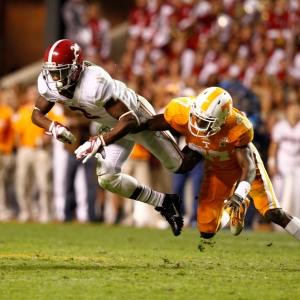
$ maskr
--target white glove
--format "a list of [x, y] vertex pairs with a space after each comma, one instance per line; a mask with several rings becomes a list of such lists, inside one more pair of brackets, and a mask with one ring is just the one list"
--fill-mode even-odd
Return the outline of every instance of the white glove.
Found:
[[93, 156], [98, 152], [98, 149], [105, 160], [106, 153], [105, 155], [104, 144], [103, 136], [101, 134], [100, 136], [96, 136], [92, 138], [91, 138], [86, 142], [75, 150], [76, 158], [78, 160], [83, 159], [81, 158], [85, 157], [83, 161], [81, 162], [85, 163]]
[[224, 204], [224, 209], [231, 207], [234, 211], [238, 211], [240, 207], [243, 202], [243, 199], [240, 195], [234, 194], [224, 201], [225, 205]]
[[75, 136], [71, 133], [67, 127], [63, 125], [56, 121], [53, 121], [50, 126], [48, 132], [44, 132], [48, 135], [52, 135], [58, 140], [61, 142], [70, 144], [76, 141], [76, 140]]

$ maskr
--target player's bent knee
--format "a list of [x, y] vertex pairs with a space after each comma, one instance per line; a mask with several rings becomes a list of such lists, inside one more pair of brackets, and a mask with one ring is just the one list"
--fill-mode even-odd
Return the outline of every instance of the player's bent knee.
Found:
[[105, 174], [98, 176], [98, 182], [99, 184], [103, 189], [110, 190], [114, 189], [118, 184], [120, 180], [120, 174]]
[[206, 239], [210, 239], [215, 236], [215, 233], [210, 233], [200, 232], [200, 237]]
[[135, 190], [137, 189], [138, 183], [136, 179], [126, 174], [120, 173], [105, 173], [107, 174], [98, 175], [98, 182], [100, 186], [104, 189], [109, 191], [115, 194], [117, 194], [123, 197], [128, 198], [132, 195]]

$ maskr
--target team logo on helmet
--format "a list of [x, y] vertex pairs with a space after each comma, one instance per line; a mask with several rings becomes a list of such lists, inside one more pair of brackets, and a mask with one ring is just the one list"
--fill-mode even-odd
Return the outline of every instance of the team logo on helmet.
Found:
[[73, 64], [76, 65], [77, 61], [78, 58], [80, 53], [79, 54], [80, 49], [77, 43], [73, 43], [75, 44], [70, 47], [72, 51], [73, 49], [74, 51], [74, 55]]

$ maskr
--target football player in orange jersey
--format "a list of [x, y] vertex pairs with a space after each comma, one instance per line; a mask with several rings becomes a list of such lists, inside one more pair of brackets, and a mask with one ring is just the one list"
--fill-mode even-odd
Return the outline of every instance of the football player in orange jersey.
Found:
[[279, 225], [300, 241], [300, 220], [284, 212], [278, 202], [268, 175], [258, 152], [252, 143], [253, 135], [253, 126], [243, 113], [232, 107], [232, 99], [229, 93], [220, 87], [211, 87], [204, 90], [196, 97], [183, 97], [173, 99], [167, 106], [163, 114], [156, 115], [141, 125], [143, 129], [159, 131], [174, 129], [184, 135], [186, 139], [187, 147], [205, 158], [204, 166], [205, 170], [203, 181], [199, 194], [199, 200], [197, 216], [200, 236], [207, 239], [212, 238], [223, 225], [222, 216], [224, 210], [229, 210], [231, 215], [230, 224], [231, 232], [236, 236], [242, 231], [244, 224], [244, 219], [249, 202], [248, 198], [252, 198], [255, 206], [259, 212], [269, 220]]

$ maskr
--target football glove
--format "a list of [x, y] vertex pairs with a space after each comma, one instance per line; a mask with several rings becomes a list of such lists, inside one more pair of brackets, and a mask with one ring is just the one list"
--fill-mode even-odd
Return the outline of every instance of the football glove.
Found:
[[231, 195], [229, 198], [224, 201], [225, 205], [224, 204], [224, 209], [231, 208], [235, 211], [238, 211], [240, 207], [243, 202], [244, 199], [240, 196], [236, 194]]
[[67, 127], [63, 125], [56, 121], [53, 121], [50, 126], [48, 132], [44, 132], [48, 135], [52, 135], [58, 140], [61, 142], [70, 144], [76, 141], [76, 140], [75, 136], [71, 133]]
[[75, 150], [76, 158], [78, 160], [84, 159], [81, 163], [85, 163], [93, 156], [94, 156], [99, 150], [104, 160], [106, 155], [105, 152], [104, 148], [105, 144], [102, 135], [98, 136], [96, 136], [91, 138], [86, 142]]

